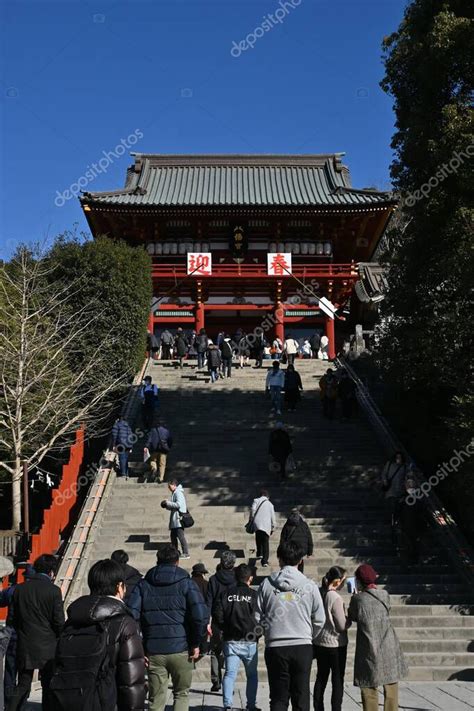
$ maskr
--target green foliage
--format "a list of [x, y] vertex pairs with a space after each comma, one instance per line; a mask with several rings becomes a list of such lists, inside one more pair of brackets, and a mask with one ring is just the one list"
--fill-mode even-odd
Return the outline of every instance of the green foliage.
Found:
[[[79, 308], [92, 304], [95, 312], [93, 325], [84, 332], [79, 348], [84, 352], [98, 347], [104, 341], [104, 335], [112, 330], [116, 336], [115, 342], [110, 342], [105, 347], [109, 349], [106, 360], [108, 369], [115, 373], [129, 372], [131, 378], [142, 365], [146, 346], [146, 333], [152, 293], [150, 257], [143, 249], [130, 246], [123, 242], [113, 241], [106, 237], [100, 237], [92, 241], [81, 241], [75, 235], [67, 234], [57, 239], [48, 257], [55, 266], [55, 277], [69, 282], [78, 277], [81, 281], [75, 306]], [[74, 356], [80, 362], [80, 353]], [[100, 373], [96, 373], [96, 377], [101, 377]]]
[[[474, 35], [465, 0], [415, 0], [406, 9], [404, 19], [397, 31], [383, 41], [386, 74], [381, 87], [394, 98], [396, 129], [392, 143], [395, 154], [391, 172], [395, 187], [402, 197], [401, 215], [388, 234], [384, 258], [388, 266], [389, 291], [382, 307], [378, 361], [388, 382], [401, 391], [400, 410], [408, 409], [415, 431], [417, 421], [423, 452], [439, 461], [455, 447], [463, 447], [469, 441], [473, 423], [472, 381], [474, 241], [473, 179], [474, 131], [472, 104], [472, 82], [474, 75]], [[474, 486], [471, 479], [469, 496], [474, 496]], [[443, 428], [443, 437], [432, 437]]]

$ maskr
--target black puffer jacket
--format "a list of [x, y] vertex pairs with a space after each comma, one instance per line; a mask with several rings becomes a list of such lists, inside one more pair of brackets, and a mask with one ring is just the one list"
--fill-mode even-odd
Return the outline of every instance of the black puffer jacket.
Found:
[[[145, 663], [144, 652], [137, 624], [122, 601], [116, 598], [104, 596], [88, 595], [77, 599], [68, 607], [68, 616], [64, 631], [67, 632], [68, 627], [84, 627], [107, 620], [112, 620], [109, 624], [109, 641], [115, 648], [112, 658], [115, 668], [116, 690], [116, 704], [118, 711], [142, 711], [145, 707], [146, 690], [145, 685]], [[114, 690], [111, 690], [111, 705], [113, 702]], [[114, 704], [109, 707], [114, 709]]]
[[291, 513], [285, 524], [281, 533], [280, 543], [291, 540], [291, 541], [300, 545], [304, 551], [304, 555], [313, 555], [313, 540], [311, 532], [304, 518], [299, 513]]

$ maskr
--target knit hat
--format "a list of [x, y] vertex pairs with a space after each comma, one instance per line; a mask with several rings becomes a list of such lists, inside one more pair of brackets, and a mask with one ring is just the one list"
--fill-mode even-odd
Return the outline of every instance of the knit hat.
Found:
[[221, 553], [220, 557], [221, 563], [222, 568], [226, 570], [230, 570], [234, 567], [236, 560], [236, 554], [230, 550], [226, 550]]
[[355, 577], [365, 586], [371, 585], [376, 583], [377, 578], [379, 577], [378, 573], [374, 570], [372, 566], [368, 564], [361, 564], [357, 569], [355, 573]]

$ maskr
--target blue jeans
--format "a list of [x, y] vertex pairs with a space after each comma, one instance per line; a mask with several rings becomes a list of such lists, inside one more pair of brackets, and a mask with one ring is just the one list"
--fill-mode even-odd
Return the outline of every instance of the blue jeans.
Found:
[[129, 450], [127, 449], [123, 451], [119, 451], [118, 457], [119, 463], [119, 476], [128, 476], [128, 470]]
[[281, 412], [282, 405], [282, 401], [281, 386], [270, 386], [270, 394], [273, 407], [278, 411], [276, 412]]
[[258, 684], [258, 652], [257, 643], [253, 642], [244, 642], [233, 641], [224, 643], [225, 673], [222, 684], [223, 690], [223, 704], [224, 708], [232, 708], [234, 688], [235, 680], [237, 676], [241, 660], [245, 668], [247, 680], [246, 689], [247, 709], [255, 709]]

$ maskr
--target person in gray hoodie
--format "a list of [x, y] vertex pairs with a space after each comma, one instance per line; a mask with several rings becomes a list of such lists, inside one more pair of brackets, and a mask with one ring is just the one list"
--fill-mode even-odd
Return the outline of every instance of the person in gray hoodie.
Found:
[[317, 585], [297, 570], [304, 556], [302, 548], [296, 543], [290, 540], [280, 544], [277, 553], [281, 569], [279, 573], [273, 574], [261, 584], [258, 593], [256, 634], [265, 634], [265, 660], [267, 668], [270, 691], [270, 711], [287, 711], [290, 699], [294, 711], [310, 711], [310, 678], [313, 655], [313, 643], [324, 626], [326, 619], [323, 602]]

